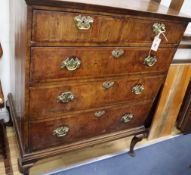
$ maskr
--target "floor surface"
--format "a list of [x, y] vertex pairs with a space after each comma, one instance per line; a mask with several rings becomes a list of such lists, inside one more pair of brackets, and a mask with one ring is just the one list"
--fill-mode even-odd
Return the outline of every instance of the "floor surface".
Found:
[[172, 139], [165, 141], [143, 148], [136, 150], [137, 156], [135, 157], [131, 157], [126, 153], [120, 154], [109, 158], [84, 165], [65, 170], [55, 173], [47, 174], [50, 175], [91, 175], [89, 174], [98, 175], [191, 175], [191, 134], [189, 135], [182, 135]]
[[[75, 151], [61, 155], [47, 159], [37, 162], [34, 167], [30, 169], [30, 175], [40, 175], [57, 170], [63, 169], [78, 163], [90, 161], [93, 159], [98, 159], [96, 158], [102, 159], [102, 157], [106, 157], [110, 156], [114, 154], [118, 154], [119, 152], [128, 151], [129, 145], [132, 138], [133, 137], [130, 137], [126, 138], [102, 144], [92, 147], [87, 148], [83, 150]], [[17, 158], [18, 160], [19, 154], [14, 129], [11, 127], [7, 127], [6, 131], [7, 131], [8, 140], [9, 144], [11, 161], [13, 173], [13, 175], [21, 175], [18, 169]], [[144, 140], [137, 145], [137, 147], [140, 147], [155, 143], [155, 142], [159, 142], [159, 141], [168, 139], [172, 136], [167, 136], [167, 137], [154, 140]], [[5, 170], [4, 165], [3, 158], [0, 154], [0, 175], [5, 175]], [[177, 134], [177, 130], [176, 132], [173, 134]]]

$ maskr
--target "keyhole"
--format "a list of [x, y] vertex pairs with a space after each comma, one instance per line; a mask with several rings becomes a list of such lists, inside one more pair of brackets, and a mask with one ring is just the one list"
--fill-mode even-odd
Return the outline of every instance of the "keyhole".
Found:
[[85, 20], [84, 21], [83, 19], [82, 24], [85, 24]]

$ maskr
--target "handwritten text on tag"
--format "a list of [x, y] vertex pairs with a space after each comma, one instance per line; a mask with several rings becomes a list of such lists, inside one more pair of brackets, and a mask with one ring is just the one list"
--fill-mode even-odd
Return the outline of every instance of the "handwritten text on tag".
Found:
[[158, 50], [161, 40], [158, 35], [156, 36], [155, 37], [152, 44], [151, 49], [151, 50], [156, 51]]

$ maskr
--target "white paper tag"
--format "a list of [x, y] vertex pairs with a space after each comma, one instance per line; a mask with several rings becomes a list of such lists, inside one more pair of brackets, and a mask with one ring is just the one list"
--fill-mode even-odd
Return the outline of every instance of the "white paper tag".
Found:
[[156, 51], [158, 50], [161, 40], [158, 35], [156, 36], [155, 37], [151, 47], [151, 50]]

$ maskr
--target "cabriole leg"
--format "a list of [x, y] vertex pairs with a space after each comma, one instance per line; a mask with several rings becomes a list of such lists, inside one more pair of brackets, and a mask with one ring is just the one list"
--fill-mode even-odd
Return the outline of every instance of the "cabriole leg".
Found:
[[143, 138], [146, 138], [148, 134], [147, 133], [144, 133], [134, 136], [132, 140], [130, 145], [130, 149], [128, 153], [131, 157], [135, 157], [136, 155], [134, 149], [135, 145], [139, 142], [143, 140]]

